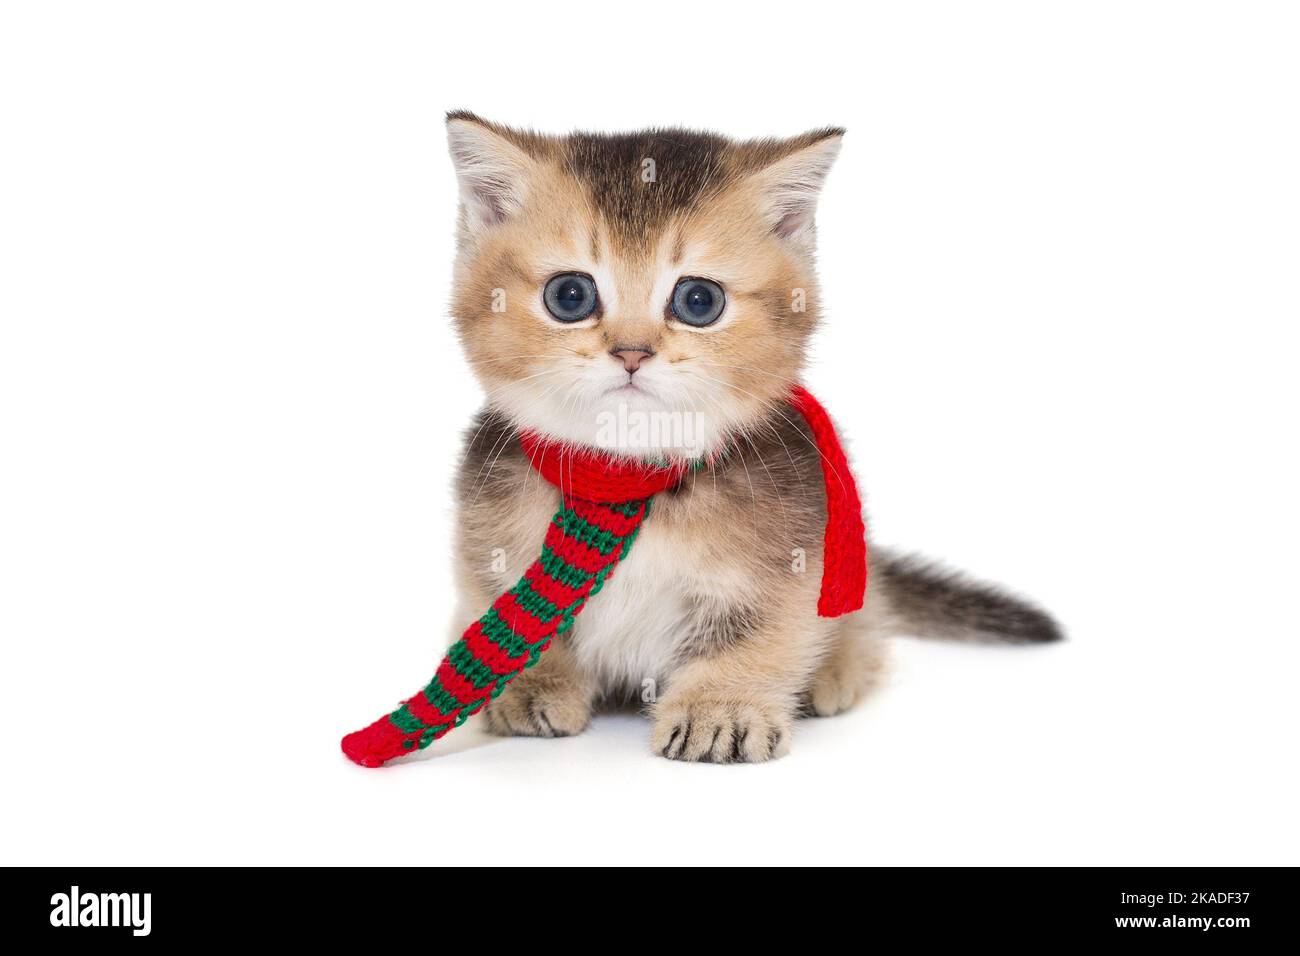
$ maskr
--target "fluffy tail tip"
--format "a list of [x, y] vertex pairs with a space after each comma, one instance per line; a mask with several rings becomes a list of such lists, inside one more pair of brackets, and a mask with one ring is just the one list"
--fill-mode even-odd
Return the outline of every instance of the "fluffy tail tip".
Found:
[[884, 553], [872, 573], [878, 573], [890, 606], [900, 618], [905, 629], [918, 635], [1019, 644], [1038, 644], [1062, 641], [1065, 636], [1061, 627], [1049, 614], [1034, 604], [995, 585], [976, 580], [921, 558]]

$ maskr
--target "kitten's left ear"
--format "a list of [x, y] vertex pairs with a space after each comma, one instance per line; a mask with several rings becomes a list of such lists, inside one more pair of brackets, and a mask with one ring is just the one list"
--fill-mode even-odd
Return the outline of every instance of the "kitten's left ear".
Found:
[[534, 161], [515, 141], [517, 134], [465, 111], [453, 111], [447, 115], [448, 146], [458, 179], [465, 226], [471, 235], [476, 235], [507, 220], [519, 212], [526, 200], [528, 183], [535, 169]]
[[752, 175], [752, 181], [759, 191], [759, 203], [775, 234], [796, 244], [810, 248], [813, 244], [815, 210], [824, 181], [840, 150], [845, 129], [840, 128], [826, 128], [804, 134], [791, 140], [761, 144], [762, 154], [776, 154]]

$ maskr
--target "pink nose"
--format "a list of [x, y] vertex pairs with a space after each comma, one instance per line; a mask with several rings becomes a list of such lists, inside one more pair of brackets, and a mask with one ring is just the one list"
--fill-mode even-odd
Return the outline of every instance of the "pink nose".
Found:
[[639, 368], [642, 362], [653, 356], [654, 352], [643, 348], [613, 348], [610, 354], [617, 360], [621, 360], [625, 369], [629, 373], [635, 373]]

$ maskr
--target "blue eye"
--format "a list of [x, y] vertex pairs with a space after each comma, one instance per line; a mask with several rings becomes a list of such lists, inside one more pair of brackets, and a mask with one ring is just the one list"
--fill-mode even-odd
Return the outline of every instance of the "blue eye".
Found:
[[678, 320], [695, 327], [708, 326], [718, 319], [725, 307], [725, 296], [721, 286], [709, 280], [697, 278], [686, 278], [678, 282], [672, 297], [671, 308], [674, 315]]
[[596, 286], [590, 277], [579, 273], [564, 273], [551, 278], [544, 288], [543, 299], [549, 313], [560, 322], [578, 322], [588, 317], [597, 309], [598, 301]]

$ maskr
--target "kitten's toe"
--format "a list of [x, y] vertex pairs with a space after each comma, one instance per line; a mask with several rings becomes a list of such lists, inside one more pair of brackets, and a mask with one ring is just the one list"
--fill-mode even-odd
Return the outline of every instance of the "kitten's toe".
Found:
[[840, 671], [818, 674], [807, 695], [806, 710], [812, 715], [823, 717], [835, 716], [852, 708], [862, 694], [864, 688], [861, 681], [854, 679], [853, 675]]
[[564, 684], [547, 683], [539, 686], [522, 685], [517, 687], [512, 684], [485, 709], [488, 731], [501, 736], [565, 737], [580, 733], [590, 724], [591, 706], [589, 697], [582, 689]]
[[824, 717], [833, 716], [849, 710], [880, 681], [885, 665], [884, 645], [877, 641], [854, 640], [846, 641], [834, 649], [818, 669], [806, 694], [804, 710], [809, 714]]
[[698, 698], [676, 702], [667, 699], [657, 708], [651, 735], [651, 745], [654, 752], [669, 759], [699, 762], [761, 762], [781, 756], [789, 750], [791, 720], [786, 708], [775, 705]]

